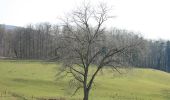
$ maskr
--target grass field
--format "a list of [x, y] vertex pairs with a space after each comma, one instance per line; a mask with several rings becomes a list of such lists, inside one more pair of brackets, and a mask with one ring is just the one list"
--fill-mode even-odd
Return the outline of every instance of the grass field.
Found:
[[[52, 63], [49, 64], [36, 61], [7, 61], [1, 60], [0, 63], [0, 100], [22, 100], [26, 99], [30, 100], [34, 100], [37, 98], [61, 98], [61, 100], [82, 100], [82, 91], [80, 90], [75, 96], [71, 96], [74, 89], [69, 88], [68, 82], [69, 78], [64, 78], [60, 80], [56, 80], [55, 76], [57, 72], [57, 68], [59, 65]], [[170, 100], [170, 74], [161, 71], [150, 69], [141, 69], [133, 68], [135, 69], [128, 70], [123, 74], [118, 74], [117, 72], [113, 73], [111, 70], [107, 69], [104, 70], [103, 73], [99, 73], [98, 77], [96, 78], [95, 85], [90, 94], [90, 100]], [[2, 96], [10, 96], [4, 98]]]

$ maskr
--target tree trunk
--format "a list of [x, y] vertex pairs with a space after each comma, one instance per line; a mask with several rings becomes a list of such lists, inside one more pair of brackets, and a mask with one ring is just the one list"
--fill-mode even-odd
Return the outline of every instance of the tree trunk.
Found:
[[83, 100], [88, 100], [89, 94], [89, 92], [87, 88], [84, 88], [84, 96]]

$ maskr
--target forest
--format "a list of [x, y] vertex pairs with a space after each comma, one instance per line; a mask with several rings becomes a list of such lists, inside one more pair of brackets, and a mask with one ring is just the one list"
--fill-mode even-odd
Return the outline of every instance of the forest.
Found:
[[[53, 60], [57, 58], [60, 52], [58, 52], [58, 44], [62, 44], [60, 40], [62, 35], [67, 34], [68, 26], [53, 25], [49, 23], [38, 23], [40, 24], [31, 25], [27, 25], [27, 27], [17, 27], [10, 29], [6, 27], [6, 25], [1, 24], [0, 27], [0, 57], [3, 59], [17, 59], [22, 60], [20, 59], [33, 60]], [[110, 45], [115, 46], [123, 44], [130, 42], [140, 41], [140, 46], [134, 48], [128, 56], [129, 61], [128, 61], [130, 66], [139, 67], [151, 68], [160, 70], [168, 72], [170, 72], [170, 41], [160, 40], [149, 40], [144, 38], [141, 34], [122, 29], [112, 28], [113, 29], [108, 29], [102, 32], [106, 33], [107, 37], [109, 37], [109, 40], [115, 40], [110, 42]], [[103, 53], [107, 48], [103, 47]], [[124, 56], [122, 56], [122, 58], [127, 58]], [[130, 56], [131, 59], [129, 59]]]

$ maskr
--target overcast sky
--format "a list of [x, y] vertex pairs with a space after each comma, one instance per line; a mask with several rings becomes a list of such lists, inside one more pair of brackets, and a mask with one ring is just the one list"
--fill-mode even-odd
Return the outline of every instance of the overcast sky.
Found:
[[[113, 6], [112, 16], [113, 15], [118, 16], [111, 21], [110, 21], [109, 25], [115, 27], [129, 30], [142, 33], [143, 34], [145, 38], [154, 39], [169, 39], [170, 41], [170, 0], [104, 0], [103, 1], [108, 2], [109, 6]], [[79, 6], [80, 2], [82, 2], [82, 0], [0, 0], [0, 24], [6, 24], [20, 26], [24, 26], [31, 23], [46, 22], [50, 22], [54, 24], [58, 22], [58, 18], [69, 12], [77, 6]], [[101, 0], [91, 0], [91, 3], [96, 4], [102, 1]]]

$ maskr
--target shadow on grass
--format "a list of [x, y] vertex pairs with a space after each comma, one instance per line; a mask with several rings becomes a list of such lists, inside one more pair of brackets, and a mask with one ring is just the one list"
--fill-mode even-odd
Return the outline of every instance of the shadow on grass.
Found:
[[162, 94], [163, 94], [165, 100], [170, 100], [170, 89], [165, 89], [167, 90], [162, 90]]
[[55, 85], [55, 82], [54, 81], [46, 80], [30, 79], [26, 79], [18, 78], [14, 78], [16, 79], [12, 79], [11, 81], [19, 83], [23, 83], [36, 85], [37, 84], [51, 85]]
[[62, 92], [66, 91], [64, 89], [66, 85], [65, 83], [61, 82], [57, 82], [49, 80], [44, 80], [32, 79], [27, 79], [17, 78], [9, 80], [11, 81], [11, 85], [14, 87], [18, 87], [19, 90], [21, 86], [22, 89], [24, 87], [26, 89], [30, 89], [28, 90], [33, 92], [35, 91], [39, 91], [44, 92], [42, 91], [47, 92], [48, 90], [48, 94], [50, 91], [50, 93], [55, 92]]

